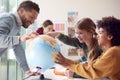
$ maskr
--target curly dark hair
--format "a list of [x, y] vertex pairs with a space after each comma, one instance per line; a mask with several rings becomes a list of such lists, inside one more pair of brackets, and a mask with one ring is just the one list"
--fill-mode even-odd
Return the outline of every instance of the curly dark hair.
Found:
[[40, 8], [39, 8], [38, 4], [34, 3], [35, 2], [29, 1], [28, 0], [23, 2], [19, 5], [19, 6], [17, 10], [17, 12], [20, 8], [24, 8], [26, 10], [31, 11], [33, 9], [37, 11], [39, 13]]
[[105, 30], [107, 31], [107, 35], [109, 35], [113, 36], [112, 40], [111, 41], [112, 46], [119, 46], [120, 44], [120, 19], [118, 19], [112, 16], [108, 16], [110, 17], [103, 17], [101, 21], [100, 19], [97, 23], [98, 30], [100, 28], [106, 29]]

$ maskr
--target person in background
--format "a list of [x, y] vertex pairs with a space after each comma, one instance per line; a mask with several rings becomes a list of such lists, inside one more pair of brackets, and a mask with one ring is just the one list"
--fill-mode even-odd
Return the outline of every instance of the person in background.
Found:
[[41, 35], [41, 34], [45, 34], [49, 32], [53, 32], [54, 31], [53, 26], [53, 22], [50, 20], [45, 20], [42, 25], [43, 26], [39, 28], [35, 31], [38, 33]]
[[[78, 51], [82, 51], [82, 55], [80, 56], [82, 56], [80, 60], [79, 61], [79, 62], [83, 62], [87, 60], [88, 64], [89, 63], [96, 59], [101, 55], [102, 51], [100, 47], [99, 48], [96, 36], [96, 32], [95, 29], [96, 31], [96, 26], [93, 21], [89, 18], [84, 18], [78, 21], [76, 26], [75, 27], [75, 31], [76, 37], [74, 38], [72, 38], [58, 32], [51, 32], [47, 34], [53, 37], [56, 37], [57, 38], [64, 43], [75, 47], [79, 49]], [[76, 77], [78, 76], [74, 75], [73, 78], [74, 76]]]
[[39, 35], [38, 33], [34, 32], [33, 32], [29, 34], [20, 35], [21, 27], [28, 28], [30, 24], [31, 25], [35, 21], [39, 13], [39, 9], [40, 11], [38, 4], [35, 3], [31, 1], [23, 1], [19, 6], [16, 12], [14, 13], [5, 13], [1, 14], [0, 19], [0, 56], [7, 51], [8, 48], [11, 47], [13, 48], [17, 61], [20, 65], [23, 70], [27, 75], [31, 75], [32, 74], [37, 75], [37, 73], [30, 71], [30, 70], [27, 63], [26, 59], [25, 52], [21, 44], [21, 42], [25, 41]]
[[64, 57], [61, 53], [57, 55], [55, 62], [61, 65], [82, 76], [89, 79], [96, 79], [100, 78], [107, 77], [111, 80], [120, 80], [120, 60], [119, 62], [120, 56], [120, 33], [119, 35], [120, 29], [120, 19], [114, 18], [116, 17], [103, 17], [101, 21], [100, 19], [97, 24], [98, 28], [98, 42], [101, 47], [102, 47], [103, 51], [103, 52], [96, 60], [92, 60], [91, 62], [87, 64], [82, 63], [78, 62], [80, 63], [71, 60]]

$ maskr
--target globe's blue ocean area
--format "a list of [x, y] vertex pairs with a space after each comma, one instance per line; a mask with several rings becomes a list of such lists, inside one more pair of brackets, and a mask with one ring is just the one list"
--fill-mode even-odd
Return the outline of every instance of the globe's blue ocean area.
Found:
[[43, 69], [47, 69], [52, 67], [54, 64], [54, 62], [52, 58], [52, 54], [60, 52], [60, 48], [59, 44], [55, 43], [56, 44], [52, 44], [48, 41], [42, 41], [44, 40], [40, 37], [39, 39], [34, 39], [31, 45], [30, 44], [31, 48], [29, 50], [31, 51], [27, 51], [30, 53], [26, 53], [27, 60], [29, 65], [33, 67], [39, 66], [43, 68]]

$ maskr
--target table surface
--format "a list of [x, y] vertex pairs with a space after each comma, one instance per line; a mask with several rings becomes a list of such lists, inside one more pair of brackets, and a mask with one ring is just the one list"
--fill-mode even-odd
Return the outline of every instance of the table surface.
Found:
[[[55, 75], [53, 70], [55, 69], [49, 69], [43, 72], [45, 78], [48, 78], [43, 80], [90, 80], [90, 79], [76, 78], [72, 78], [70, 79], [65, 76], [59, 75]], [[29, 78], [24, 80], [40, 80], [39, 77], [40, 76], [32, 76]], [[99, 80], [110, 80], [106, 78], [102, 78], [104, 79], [96, 79]]]
[[[87, 79], [75, 78], [70, 79], [65, 76], [57, 75], [56, 76], [53, 72], [53, 69], [49, 69], [47, 70], [43, 73], [45, 78], [48, 78], [44, 80], [89, 80]], [[25, 80], [39, 80], [39, 77], [37, 76], [32, 76], [29, 78]]]

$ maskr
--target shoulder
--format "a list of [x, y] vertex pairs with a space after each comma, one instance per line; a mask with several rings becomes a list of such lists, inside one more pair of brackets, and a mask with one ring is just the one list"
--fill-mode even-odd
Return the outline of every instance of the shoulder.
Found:
[[1, 25], [0, 26], [5, 27], [12, 27], [15, 21], [15, 17], [14, 19], [13, 14], [7, 13], [4, 13], [0, 14], [0, 23]]
[[11, 18], [12, 17], [12, 13], [1, 13], [0, 16], [0, 18], [4, 18], [2, 17], [7, 18]]
[[109, 48], [105, 53], [106, 55], [117, 56], [115, 55], [120, 55], [120, 46], [116, 46]]
[[120, 51], [120, 46], [116, 46], [109, 48], [107, 52], [115, 52]]
[[3, 13], [1, 14], [0, 15], [1, 22], [2, 21], [6, 20], [4, 21], [10, 21], [15, 20], [12, 18], [14, 18], [12, 13]]
[[43, 30], [43, 27], [41, 27], [37, 29], [42, 30]]
[[43, 28], [41, 27], [37, 29], [36, 32], [40, 34], [43, 34]]

